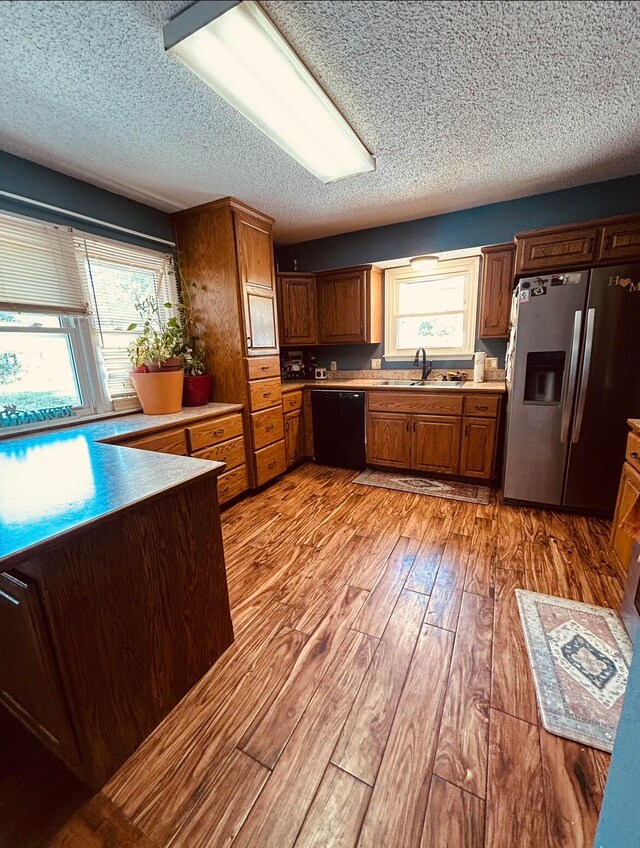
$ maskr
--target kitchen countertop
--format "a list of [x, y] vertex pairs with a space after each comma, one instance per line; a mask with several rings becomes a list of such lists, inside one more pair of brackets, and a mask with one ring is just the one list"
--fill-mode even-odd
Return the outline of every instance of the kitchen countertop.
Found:
[[216, 476], [225, 468], [224, 463], [134, 449], [107, 443], [130, 436], [151, 433], [165, 428], [241, 410], [241, 405], [213, 403], [206, 406], [182, 410], [178, 413], [160, 416], [126, 415], [0, 440], [0, 566], [6, 568], [58, 541], [66, 534], [93, 525], [127, 508], [181, 486], [197, 477]]
[[[284, 393], [305, 388], [322, 388], [360, 390], [370, 389], [396, 391], [429, 391], [429, 387], [403, 386], [389, 386], [381, 385], [381, 381], [385, 379], [384, 377], [373, 379], [356, 379], [342, 380], [334, 379], [298, 381], [282, 381], [282, 392]], [[506, 384], [504, 380], [478, 383], [467, 381], [461, 387], [442, 390], [448, 393], [477, 391], [482, 392], [493, 392], [501, 394], [506, 392]], [[441, 381], [431, 381], [437, 383]]]

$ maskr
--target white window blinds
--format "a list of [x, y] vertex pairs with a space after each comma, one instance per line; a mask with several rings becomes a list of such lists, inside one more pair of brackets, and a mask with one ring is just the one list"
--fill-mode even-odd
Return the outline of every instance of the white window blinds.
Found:
[[97, 339], [107, 373], [108, 392], [112, 399], [132, 395], [134, 391], [129, 379], [131, 364], [127, 354], [127, 346], [139, 335], [140, 329], [128, 331], [127, 327], [133, 323], [143, 324], [139, 309], [143, 301], [153, 298], [158, 305], [161, 318], [171, 315], [164, 307], [165, 302], [177, 303], [178, 295], [172, 255], [133, 246], [76, 232], [74, 237], [77, 260], [87, 289]]
[[23, 311], [65, 314], [87, 314], [87, 300], [75, 256], [73, 237], [70, 228], [54, 225], [24, 217], [0, 213], [0, 309], [7, 311]]

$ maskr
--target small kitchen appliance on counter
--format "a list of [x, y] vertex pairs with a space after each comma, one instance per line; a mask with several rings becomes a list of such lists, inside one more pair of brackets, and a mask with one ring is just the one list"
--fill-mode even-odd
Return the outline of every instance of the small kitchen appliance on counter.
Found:
[[316, 380], [327, 380], [327, 369], [323, 367], [316, 366], [314, 370], [315, 372], [314, 376]]

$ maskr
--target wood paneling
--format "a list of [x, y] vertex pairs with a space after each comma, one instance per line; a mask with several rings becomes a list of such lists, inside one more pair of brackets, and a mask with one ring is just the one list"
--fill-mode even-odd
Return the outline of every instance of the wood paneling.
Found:
[[226, 441], [216, 445], [193, 452], [192, 456], [196, 458], [217, 461], [226, 463], [226, 472], [241, 465], [245, 464], [245, 446], [243, 436]]
[[508, 338], [511, 306], [511, 300], [514, 278], [515, 243], [510, 244], [494, 245], [482, 249], [483, 263], [479, 309], [479, 338]]
[[277, 276], [280, 323], [280, 339], [282, 345], [317, 345], [316, 281], [314, 274], [284, 273]]
[[122, 444], [129, 447], [186, 456], [188, 454], [187, 443], [185, 428], [176, 428], [151, 435], [123, 441]]
[[541, 231], [537, 233], [517, 234], [516, 239], [517, 248], [516, 255], [516, 274], [521, 274], [559, 270], [572, 267], [588, 267], [593, 264], [597, 254], [600, 230], [594, 226], [560, 228]]
[[482, 800], [456, 787], [434, 775], [432, 779], [422, 840], [420, 848], [484, 848], [484, 805]]
[[423, 389], [414, 392], [404, 391], [397, 392], [368, 390], [367, 395], [368, 407], [369, 411], [419, 413], [441, 415], [461, 415], [463, 406], [463, 396], [459, 394], [451, 394], [445, 390], [438, 392], [429, 392]]
[[[205, 421], [198, 424], [190, 425], [186, 430], [189, 440], [190, 449], [192, 453], [203, 448], [216, 444], [235, 437], [241, 436], [243, 432], [242, 415], [234, 414]], [[163, 451], [161, 446], [156, 450]]]
[[245, 359], [247, 378], [249, 380], [254, 380], [272, 377], [280, 377], [280, 360], [279, 356], [257, 356]]
[[270, 378], [268, 379], [253, 381], [249, 383], [251, 411], [255, 412], [264, 409], [281, 404], [281, 383], [279, 378]]
[[222, 505], [246, 491], [248, 487], [248, 481], [246, 465], [242, 465], [232, 470], [219, 475], [217, 486], [219, 503]]
[[485, 798], [489, 732], [489, 718], [491, 679], [491, 657], [493, 606], [491, 599], [464, 592], [463, 597], [457, 638], [455, 643], [434, 768], [434, 774], [481, 798]]
[[261, 449], [255, 452], [256, 474], [256, 480], [258, 485], [262, 485], [273, 479], [284, 472], [287, 466], [284, 439], [272, 445]]
[[513, 848], [517, 845], [547, 846], [547, 836], [539, 736], [537, 727], [499, 711], [491, 709], [490, 722], [490, 748], [489, 753], [486, 844], [492, 848]]
[[463, 417], [459, 472], [463, 476], [489, 480], [493, 475], [493, 468], [495, 453], [496, 429], [495, 419]]
[[363, 819], [368, 805], [371, 792], [370, 787], [329, 763], [295, 844], [295, 848], [355, 848]]
[[252, 413], [251, 418], [254, 448], [258, 449], [283, 439], [284, 437], [283, 414], [281, 406], [275, 406], [256, 413]]
[[359, 691], [332, 757], [332, 762], [369, 785], [374, 785], [387, 740], [425, 612], [427, 599], [417, 593], [404, 591], [400, 596], [383, 634], [362, 686]]
[[461, 420], [456, 417], [428, 415], [412, 415], [411, 467], [419, 470], [454, 475], [458, 474], [460, 461], [460, 444]]
[[401, 468], [410, 468], [411, 437], [410, 435], [411, 417], [404, 413], [392, 413], [370, 412], [367, 416], [367, 463], [375, 465], [393, 466]]
[[284, 428], [286, 459], [287, 468], [304, 458], [305, 454], [305, 448], [304, 427], [302, 410], [298, 410], [284, 414]]

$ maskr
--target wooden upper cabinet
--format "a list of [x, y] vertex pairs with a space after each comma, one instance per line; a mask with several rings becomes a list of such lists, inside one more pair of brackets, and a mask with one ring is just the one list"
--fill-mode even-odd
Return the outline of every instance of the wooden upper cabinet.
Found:
[[445, 474], [458, 474], [460, 457], [461, 418], [457, 417], [424, 415], [413, 415], [412, 420], [411, 459], [411, 467], [418, 470], [435, 472]]
[[624, 222], [608, 224], [603, 227], [598, 256], [599, 261], [636, 260], [640, 257], [640, 218]]
[[524, 233], [516, 236], [517, 249], [516, 256], [516, 274], [521, 275], [529, 273], [545, 272], [575, 267], [588, 267], [595, 261], [597, 254], [599, 228], [595, 226], [551, 229], [534, 233]]
[[78, 752], [51, 644], [39, 600], [36, 583], [15, 573], [0, 573], [0, 642], [2, 646], [0, 653], [0, 701], [49, 747], [68, 763], [77, 762]]
[[282, 345], [317, 345], [316, 279], [314, 274], [290, 273], [284, 273], [277, 276], [278, 289], [280, 341]]
[[506, 338], [509, 334], [509, 325], [514, 274], [515, 244], [493, 245], [482, 249], [483, 257], [483, 267], [480, 297], [480, 307], [479, 334], [480, 338]]
[[317, 294], [319, 322], [319, 343], [324, 344], [361, 343], [378, 343], [382, 341], [382, 270], [373, 266], [362, 266], [338, 271], [324, 272], [317, 275]]
[[260, 356], [278, 353], [275, 283], [271, 226], [259, 218], [236, 210], [234, 216], [239, 276], [242, 289], [244, 319], [246, 336], [246, 351], [248, 356]]

